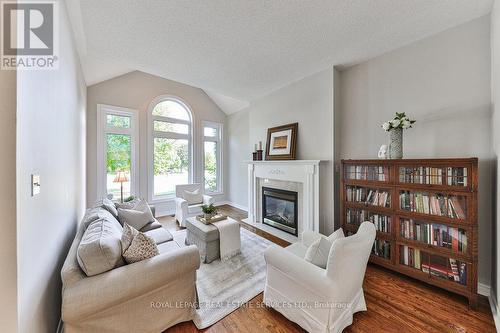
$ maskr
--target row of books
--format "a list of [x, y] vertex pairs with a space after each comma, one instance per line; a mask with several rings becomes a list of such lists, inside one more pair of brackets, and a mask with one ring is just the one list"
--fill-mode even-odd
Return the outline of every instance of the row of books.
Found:
[[440, 194], [431, 194], [418, 192], [402, 191], [400, 194], [400, 205], [401, 209], [419, 213], [441, 216], [445, 216], [450, 218], [465, 219], [466, 215], [464, 210], [465, 204], [465, 199], [463, 206], [458, 196], [447, 196]]
[[374, 181], [389, 181], [389, 168], [382, 166], [375, 166], [353, 165], [346, 165], [346, 171], [347, 179], [365, 180]]
[[462, 186], [466, 187], [467, 185], [467, 171], [468, 169], [464, 167], [449, 167], [448, 170], [448, 185], [453, 186]]
[[467, 236], [465, 230], [438, 224], [432, 224], [416, 221], [409, 219], [400, 219], [400, 235], [405, 238], [418, 241], [429, 244], [450, 249], [457, 252], [467, 252]]
[[372, 250], [372, 254], [377, 255], [375, 256], [381, 257], [386, 259], [390, 259], [390, 250], [391, 246], [390, 242], [378, 239], [375, 239]]
[[346, 222], [349, 224], [354, 224], [359, 225], [363, 222], [370, 221], [375, 224], [376, 230], [387, 233], [391, 233], [391, 217], [370, 212], [365, 210], [351, 209], [347, 209], [346, 214]]
[[387, 191], [376, 190], [363, 187], [353, 187], [351, 186], [346, 188], [346, 200], [351, 202], [355, 202], [364, 203], [376, 206], [386, 207], [390, 207], [391, 198], [390, 193]]
[[435, 255], [430, 255], [417, 249], [402, 245], [400, 247], [400, 264], [415, 268], [433, 276], [456, 282], [465, 285], [467, 284], [467, 264], [458, 260]]
[[422, 184], [426, 184], [443, 185], [443, 169], [434, 167], [417, 167], [413, 168], [407, 167], [401, 167], [399, 172], [400, 182]]

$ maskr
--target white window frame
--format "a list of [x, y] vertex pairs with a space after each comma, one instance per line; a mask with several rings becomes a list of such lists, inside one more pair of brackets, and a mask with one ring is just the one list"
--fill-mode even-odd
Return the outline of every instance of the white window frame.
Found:
[[[121, 134], [130, 135], [131, 139], [131, 165], [130, 178], [131, 188], [130, 186], [131, 195], [138, 195], [139, 191], [139, 166], [138, 162], [139, 158], [139, 123], [138, 110], [116, 106], [101, 104], [97, 104], [97, 193], [98, 197], [107, 197], [107, 168], [106, 163], [107, 147], [106, 134]], [[107, 115], [113, 115], [130, 117], [130, 128], [123, 128], [107, 126]], [[112, 198], [115, 200], [119, 198]]]
[[[148, 116], [148, 200], [152, 203], [171, 201], [175, 198], [175, 194], [165, 195], [161, 195], [159, 196], [154, 194], [154, 138], [181, 139], [188, 139], [188, 155], [189, 161], [188, 180], [189, 184], [193, 182], [194, 167], [193, 154], [193, 140], [194, 116], [191, 107], [179, 97], [170, 95], [163, 95], [157, 97], [150, 103], [147, 116]], [[186, 110], [190, 119], [189, 121], [166, 117], [153, 115], [152, 112], [155, 106], [160, 103], [169, 100], [181, 104]], [[166, 121], [171, 123], [184, 124], [188, 124], [188, 134], [184, 134], [156, 131], [154, 131], [153, 125], [155, 120], [160, 121]]]
[[[203, 183], [204, 192], [211, 195], [222, 195], [223, 193], [223, 154], [224, 148], [223, 141], [223, 124], [221, 123], [210, 121], [202, 121], [202, 135], [203, 139], [202, 146], [202, 173]], [[214, 191], [208, 191], [205, 187], [205, 141], [213, 142], [217, 142], [216, 162], [217, 160], [217, 172], [216, 176], [217, 184], [217, 189]], [[205, 136], [204, 131], [206, 126], [208, 127], [216, 129], [218, 135], [215, 137]]]

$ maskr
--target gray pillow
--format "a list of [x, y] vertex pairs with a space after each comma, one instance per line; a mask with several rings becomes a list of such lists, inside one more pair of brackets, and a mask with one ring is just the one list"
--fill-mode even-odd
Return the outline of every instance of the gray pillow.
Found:
[[118, 218], [118, 213], [114, 203], [109, 199], [107, 198], [102, 198], [95, 203], [94, 207], [102, 207], [106, 209], [108, 211], [116, 218]]
[[83, 235], [77, 250], [77, 258], [80, 268], [84, 271], [87, 276], [93, 276], [111, 270], [124, 264], [122, 256], [121, 240], [122, 232], [122, 228], [116, 220], [103, 219], [99, 219], [90, 223]]
[[153, 218], [151, 211], [144, 211], [132, 209], [126, 209], [118, 208], [118, 218], [123, 225], [127, 224], [138, 230], [142, 229], [146, 225], [154, 220], [154, 216]]

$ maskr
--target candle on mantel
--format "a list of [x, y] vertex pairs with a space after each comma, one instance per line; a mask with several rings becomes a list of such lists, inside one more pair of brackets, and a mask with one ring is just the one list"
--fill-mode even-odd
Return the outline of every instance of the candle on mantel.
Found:
[[262, 141], [259, 141], [259, 150], [262, 150]]

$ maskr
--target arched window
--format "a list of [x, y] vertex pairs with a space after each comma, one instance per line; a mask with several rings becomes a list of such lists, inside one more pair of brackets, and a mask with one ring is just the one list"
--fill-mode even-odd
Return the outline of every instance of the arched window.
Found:
[[192, 177], [192, 116], [191, 112], [186, 104], [176, 98], [170, 97], [163, 97], [154, 101], [150, 110], [150, 126], [152, 133], [151, 147], [150, 172], [152, 195], [152, 200], [158, 200], [175, 196], [175, 185], [191, 183]]

